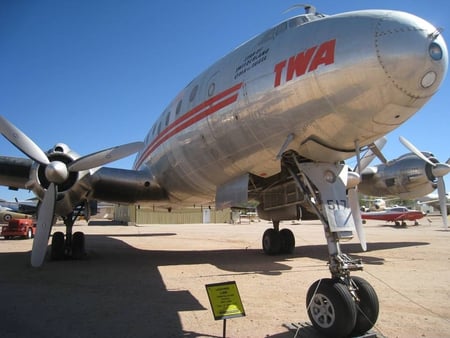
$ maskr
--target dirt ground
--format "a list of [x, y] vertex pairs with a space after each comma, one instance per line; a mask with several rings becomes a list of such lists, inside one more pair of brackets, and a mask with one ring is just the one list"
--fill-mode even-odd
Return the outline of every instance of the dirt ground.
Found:
[[[85, 231], [88, 257], [81, 261], [46, 262], [42, 268], [36, 269], [30, 267], [29, 263], [32, 240], [0, 240], [0, 337], [222, 337], [223, 321], [214, 320], [205, 287], [206, 284], [236, 281], [247, 316], [227, 320], [226, 337], [319, 337], [312, 328], [301, 328], [296, 332], [288, 330], [286, 324], [309, 321], [305, 307], [306, 291], [315, 280], [329, 276], [326, 245], [322, 227], [318, 222], [309, 221], [296, 224], [286, 222], [281, 225], [293, 229], [296, 239], [296, 249], [293, 255], [265, 256], [261, 249], [261, 235], [270, 224], [263, 222], [237, 225], [223, 224], [117, 226], [98, 221], [89, 226], [81, 222], [74, 231]], [[356, 239], [343, 245], [344, 251], [355, 258], [362, 258], [365, 265], [364, 271], [356, 273], [369, 281], [376, 291], [380, 302], [380, 316], [374, 329], [378, 337], [450, 337], [450, 231], [444, 231], [439, 216], [421, 220], [421, 225], [398, 228], [370, 220], [365, 228], [368, 241], [368, 252], [362, 252]], [[63, 230], [62, 226], [55, 226], [53, 231]]]

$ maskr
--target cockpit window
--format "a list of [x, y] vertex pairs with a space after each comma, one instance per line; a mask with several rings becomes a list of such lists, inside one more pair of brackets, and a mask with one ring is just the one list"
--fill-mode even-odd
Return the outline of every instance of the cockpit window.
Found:
[[322, 18], [326, 16], [323, 14], [317, 13], [315, 14], [306, 14], [295, 17], [290, 20], [289, 21], [289, 28], [294, 28], [309, 22], [317, 20]]

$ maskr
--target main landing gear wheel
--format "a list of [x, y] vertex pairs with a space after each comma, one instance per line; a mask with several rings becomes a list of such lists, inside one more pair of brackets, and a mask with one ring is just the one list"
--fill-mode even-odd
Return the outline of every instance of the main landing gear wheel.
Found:
[[349, 335], [355, 327], [357, 315], [355, 303], [351, 294], [346, 286], [336, 279], [321, 279], [312, 284], [307, 293], [306, 303], [308, 315], [314, 327], [323, 334], [332, 337], [345, 337]]
[[279, 232], [274, 229], [270, 228], [265, 231], [263, 235], [262, 242], [263, 249], [266, 254], [271, 255], [277, 254], [280, 252], [281, 248], [281, 237], [279, 234]]
[[352, 276], [351, 278], [356, 286], [357, 287], [356, 294], [359, 300], [356, 302], [357, 314], [355, 327], [352, 332], [352, 336], [358, 336], [362, 335], [372, 328], [376, 322], [378, 317], [379, 311], [379, 303], [377, 295], [374, 289], [367, 281], [360, 277]]
[[286, 228], [279, 231], [272, 228], [268, 228], [264, 233], [262, 239], [262, 244], [264, 252], [269, 255], [284, 254], [290, 254], [294, 251], [295, 245], [295, 238], [291, 230]]
[[82, 259], [85, 255], [85, 240], [84, 233], [82, 232], [76, 232], [73, 234], [72, 243], [72, 258], [75, 259]]
[[72, 237], [70, 245], [67, 241], [63, 232], [58, 231], [53, 234], [51, 244], [51, 260], [62, 260], [68, 257], [74, 259], [80, 259], [84, 258], [86, 254], [85, 249], [85, 237], [83, 232], [75, 232]]
[[51, 247], [51, 260], [60, 260], [64, 259], [65, 253], [65, 242], [64, 233], [59, 231], [55, 232], [52, 236]]
[[279, 235], [280, 233], [281, 241], [281, 253], [292, 254], [295, 248], [295, 238], [293, 232], [289, 229], [284, 229], [280, 230]]

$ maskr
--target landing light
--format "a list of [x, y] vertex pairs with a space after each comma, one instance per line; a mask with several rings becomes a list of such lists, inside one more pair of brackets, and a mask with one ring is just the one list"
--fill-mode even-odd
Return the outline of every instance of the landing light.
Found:
[[332, 171], [328, 170], [324, 172], [324, 177], [326, 181], [330, 183], [334, 183], [336, 180], [336, 176]]
[[435, 82], [437, 77], [436, 73], [433, 71], [428, 71], [423, 77], [421, 81], [421, 83], [422, 87], [427, 88], [431, 87]]

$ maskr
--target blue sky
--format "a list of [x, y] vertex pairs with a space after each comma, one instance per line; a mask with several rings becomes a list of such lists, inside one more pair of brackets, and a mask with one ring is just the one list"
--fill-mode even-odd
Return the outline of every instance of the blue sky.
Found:
[[[228, 0], [224, 1], [201, 0], [179, 1], [121, 1], [115, 0], [43, 1], [1, 0], [0, 5], [0, 113], [26, 133], [45, 151], [58, 142], [63, 142], [82, 155], [120, 144], [142, 140], [158, 115], [172, 99], [193, 77], [241, 43], [292, 15], [302, 13], [301, 9], [286, 14], [282, 12], [299, 1]], [[441, 162], [450, 158], [449, 140], [450, 112], [449, 107], [450, 81], [447, 77], [440, 90], [424, 108], [397, 130], [388, 135], [388, 142], [383, 151], [387, 158], [394, 158], [408, 151], [397, 140], [401, 134], [422, 150], [432, 151]], [[404, 10], [417, 15], [444, 29], [444, 36], [450, 45], [450, 3], [446, 1], [352, 1], [317, 1], [313, 3], [320, 13], [331, 14], [353, 10], [375, 8]], [[10, 200], [16, 197], [23, 199], [34, 196], [26, 191], [13, 192], [0, 187], [0, 198]], [[0, 155], [24, 156], [2, 137], [0, 143]], [[134, 156], [110, 165], [122, 168], [131, 168]], [[447, 192], [450, 189], [450, 178], [446, 177]]]

